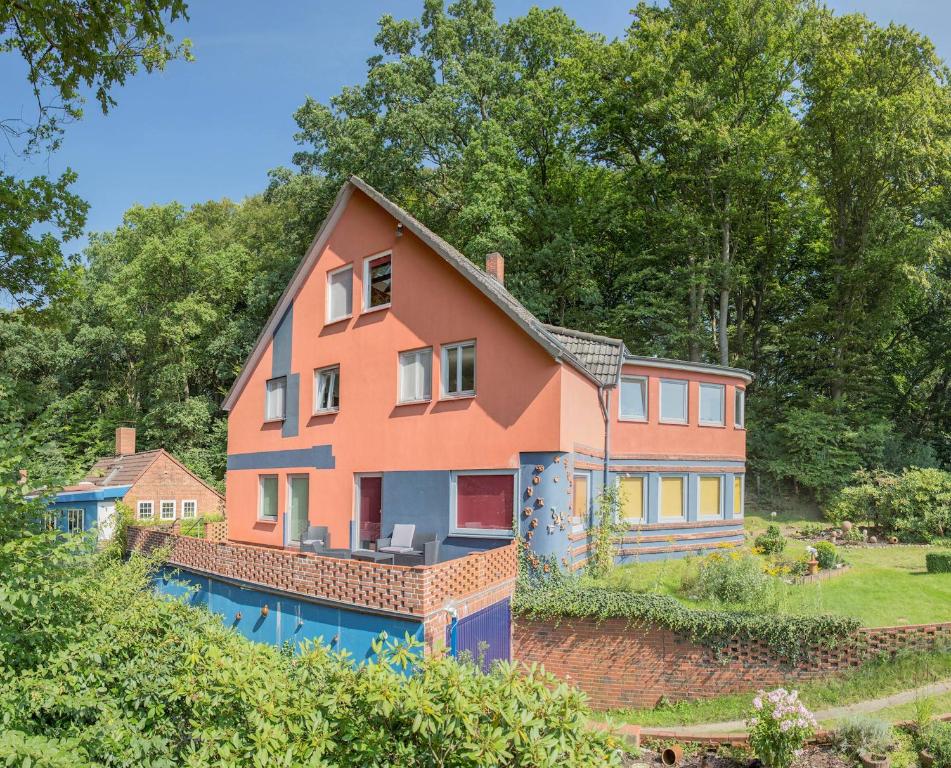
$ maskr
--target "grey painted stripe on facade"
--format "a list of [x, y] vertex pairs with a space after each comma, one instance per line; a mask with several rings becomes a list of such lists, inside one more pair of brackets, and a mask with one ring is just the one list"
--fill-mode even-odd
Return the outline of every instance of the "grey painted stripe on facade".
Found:
[[286, 375], [290, 373], [291, 361], [291, 349], [293, 318], [293, 302], [288, 308], [272, 336], [272, 378]]
[[[710, 466], [743, 469], [746, 463], [742, 461], [723, 459], [666, 460], [660, 459], [620, 459], [612, 458], [608, 461], [610, 466], [642, 466], [672, 468]], [[577, 454], [583, 458], [587, 458], [586, 454]], [[602, 459], [595, 459], [596, 463], [601, 463]]]
[[291, 373], [287, 375], [287, 382], [285, 406], [285, 418], [282, 424], [282, 437], [296, 437], [299, 432], [299, 410], [300, 388], [300, 377], [299, 373]]
[[240, 454], [232, 454], [227, 457], [227, 470], [252, 470], [312, 467], [318, 469], [332, 469], [336, 467], [331, 445], [315, 445], [310, 448], [246, 453]]

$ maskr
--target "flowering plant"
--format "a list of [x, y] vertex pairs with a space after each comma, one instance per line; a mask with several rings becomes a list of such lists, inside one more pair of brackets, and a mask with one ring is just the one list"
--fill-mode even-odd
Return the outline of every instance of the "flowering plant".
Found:
[[803, 745], [813, 734], [817, 726], [815, 719], [799, 699], [798, 692], [780, 688], [767, 693], [761, 691], [752, 701], [753, 708], [747, 720], [750, 743], [756, 754], [768, 768], [789, 768], [793, 760], [801, 751]]

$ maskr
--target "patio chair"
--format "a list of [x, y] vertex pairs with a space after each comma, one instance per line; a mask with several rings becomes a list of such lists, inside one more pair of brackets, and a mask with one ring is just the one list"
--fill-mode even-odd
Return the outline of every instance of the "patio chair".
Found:
[[311, 525], [302, 533], [300, 541], [300, 547], [301, 551], [309, 551], [318, 554], [327, 549], [330, 549], [330, 536], [328, 526], [315, 526]]
[[377, 539], [377, 551], [392, 553], [394, 557], [394, 563], [398, 565], [432, 565], [439, 561], [439, 540], [433, 532], [417, 532], [415, 524], [395, 524], [393, 530], [392, 537]]

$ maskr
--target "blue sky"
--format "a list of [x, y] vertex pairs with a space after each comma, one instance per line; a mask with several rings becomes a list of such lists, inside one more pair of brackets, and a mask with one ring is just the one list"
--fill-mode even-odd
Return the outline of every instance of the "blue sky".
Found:
[[[86, 229], [94, 232], [116, 227], [129, 205], [180, 201], [186, 204], [225, 197], [237, 199], [264, 189], [268, 169], [289, 164], [295, 150], [293, 113], [308, 95], [324, 102], [346, 85], [362, 81], [373, 46], [377, 18], [385, 11], [397, 17], [419, 16], [422, 0], [389, 0], [385, 3], [280, 0], [273, 2], [192, 0], [189, 23], [176, 25], [175, 34], [192, 38], [196, 62], [174, 62], [165, 72], [135, 78], [114, 94], [119, 104], [108, 116], [102, 116], [96, 105], [89, 103], [84, 120], [71, 126], [58, 153], [25, 161], [6, 155], [3, 161], [18, 175], [61, 172], [68, 165], [80, 174], [75, 189], [91, 206]], [[899, 21], [931, 35], [943, 57], [951, 56], [951, 5], [939, 0], [835, 0], [828, 4], [840, 12], [862, 11], [879, 22]], [[499, 18], [523, 14], [531, 5], [561, 6], [586, 29], [613, 37], [624, 33], [634, 0], [564, 0], [560, 2], [497, 0]], [[8, 53], [0, 58], [0, 107], [6, 115], [25, 105], [21, 64]], [[85, 239], [67, 244], [67, 252], [79, 251]]]

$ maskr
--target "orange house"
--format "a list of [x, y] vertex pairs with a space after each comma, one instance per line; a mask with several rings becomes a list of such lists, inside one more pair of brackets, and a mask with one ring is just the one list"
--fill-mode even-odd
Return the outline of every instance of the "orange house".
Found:
[[328, 526], [333, 548], [367, 548], [405, 522], [439, 540], [441, 560], [506, 543], [519, 532], [538, 554], [573, 569], [584, 565], [597, 495], [606, 482], [621, 486], [620, 514], [631, 529], [618, 557], [662, 557], [729, 544], [742, 539], [743, 479], [745, 464], [744, 397], [751, 375], [742, 370], [631, 355], [621, 341], [542, 324], [504, 288], [504, 258], [490, 253], [483, 271], [406, 212], [355, 176], [341, 188], [330, 212], [270, 318], [224, 404], [229, 416], [226, 506], [230, 540], [276, 546], [295, 546], [308, 525]]

